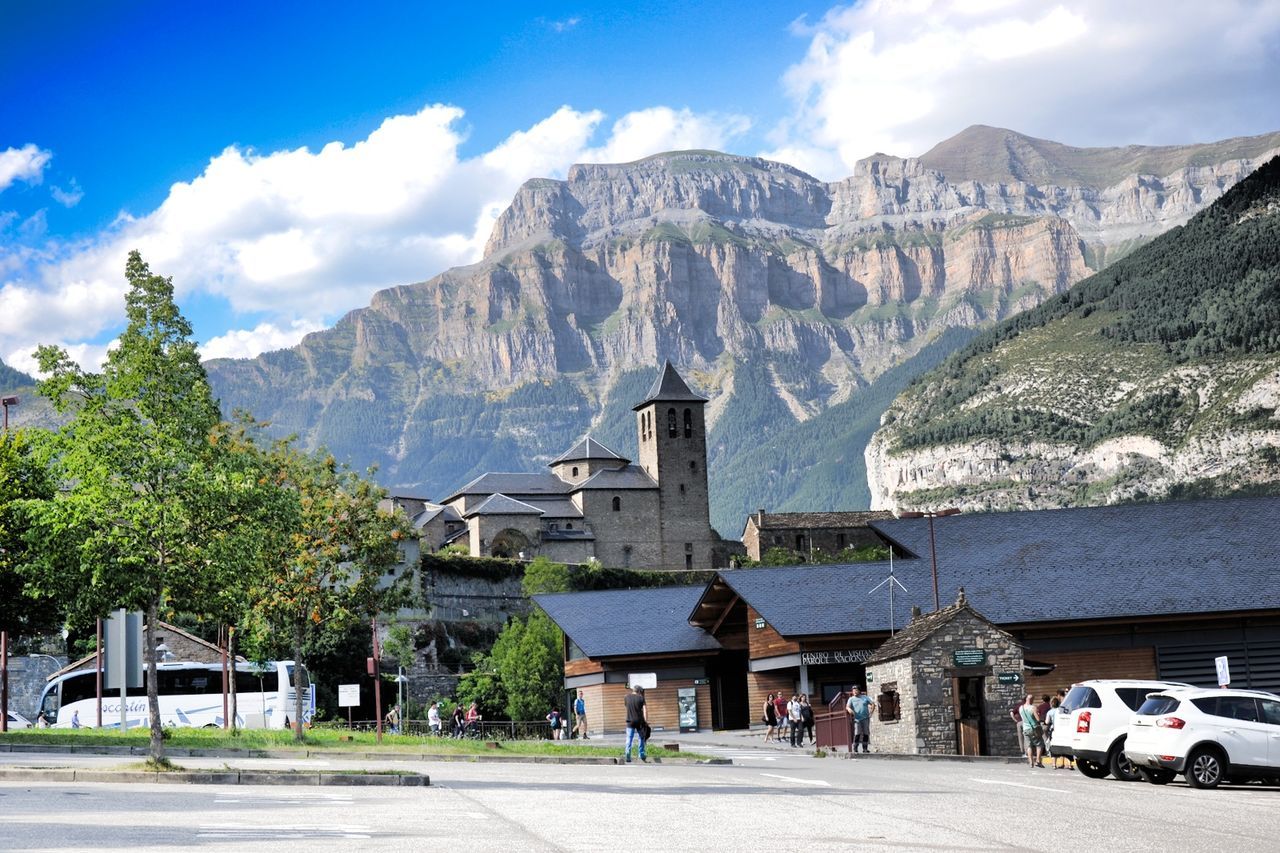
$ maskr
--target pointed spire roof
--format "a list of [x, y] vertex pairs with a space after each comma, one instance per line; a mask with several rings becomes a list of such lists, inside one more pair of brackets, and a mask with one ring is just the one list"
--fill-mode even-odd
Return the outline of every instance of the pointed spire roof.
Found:
[[638, 410], [653, 402], [707, 402], [707, 398], [701, 396], [691, 391], [669, 360], [664, 362], [663, 368], [643, 401], [632, 408]]
[[629, 461], [619, 455], [604, 445], [588, 435], [570, 449], [553, 460], [549, 465], [554, 466], [563, 462], [587, 460], [609, 460], [625, 462]]

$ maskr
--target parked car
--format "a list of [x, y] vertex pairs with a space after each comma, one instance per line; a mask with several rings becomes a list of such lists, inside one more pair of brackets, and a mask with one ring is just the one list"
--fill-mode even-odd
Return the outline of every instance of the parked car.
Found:
[[1192, 788], [1214, 788], [1224, 781], [1262, 780], [1280, 785], [1280, 696], [1261, 691], [1214, 688], [1205, 688], [1186, 691], [1163, 691], [1148, 696], [1130, 723], [1125, 749], [1127, 756], [1147, 781], [1163, 785], [1181, 773]]
[[1058, 711], [1049, 748], [1050, 754], [1056, 756], [1065, 755], [1074, 757], [1077, 767], [1084, 776], [1101, 779], [1110, 774], [1123, 781], [1136, 781], [1141, 777], [1126, 757], [1124, 747], [1130, 719], [1149, 694], [1157, 691], [1191, 687], [1181, 683], [1151, 680], [1099, 679], [1081, 682], [1071, 688]]
[[33, 728], [33, 724], [28, 718], [9, 709], [7, 724], [9, 730]]

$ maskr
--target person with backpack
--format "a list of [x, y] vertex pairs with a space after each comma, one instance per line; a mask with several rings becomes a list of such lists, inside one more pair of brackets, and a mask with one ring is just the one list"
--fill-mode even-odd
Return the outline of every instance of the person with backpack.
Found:
[[551, 732], [551, 736], [553, 740], [562, 740], [562, 722], [560, 710], [557, 706], [553, 706], [551, 710], [545, 717], [550, 726]]

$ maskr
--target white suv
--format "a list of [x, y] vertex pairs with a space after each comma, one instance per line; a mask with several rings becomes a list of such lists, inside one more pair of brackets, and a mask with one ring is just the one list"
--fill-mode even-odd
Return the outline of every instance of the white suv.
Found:
[[1075, 757], [1077, 767], [1085, 776], [1101, 779], [1110, 774], [1123, 781], [1135, 781], [1140, 778], [1138, 771], [1125, 756], [1125, 740], [1130, 719], [1149, 694], [1158, 691], [1189, 686], [1181, 683], [1150, 680], [1100, 679], [1081, 682], [1071, 688], [1056, 715], [1049, 751], [1054, 756], [1066, 755]]
[[1262, 691], [1210, 688], [1152, 693], [1141, 706], [1130, 724], [1125, 752], [1147, 781], [1163, 785], [1182, 772], [1191, 787], [1213, 788], [1223, 781], [1267, 780], [1280, 785], [1280, 696]]

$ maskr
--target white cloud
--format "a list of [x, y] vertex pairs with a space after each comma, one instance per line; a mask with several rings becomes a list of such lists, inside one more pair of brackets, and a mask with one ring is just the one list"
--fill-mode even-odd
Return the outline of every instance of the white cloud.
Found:
[[74, 178], [69, 181], [69, 189], [65, 190], [58, 186], [51, 187], [50, 192], [55, 201], [67, 208], [75, 207], [82, 199], [84, 194], [77, 181]]
[[223, 358], [252, 358], [262, 353], [286, 348], [297, 344], [305, 335], [325, 328], [323, 323], [296, 320], [284, 327], [269, 323], [262, 323], [251, 330], [234, 330], [212, 338], [200, 347], [201, 356], [206, 359]]
[[0, 192], [19, 180], [32, 184], [40, 184], [44, 170], [52, 157], [51, 152], [39, 148], [33, 144], [27, 144], [20, 148], [9, 148], [0, 152]]
[[88, 341], [119, 327], [123, 317], [124, 261], [129, 250], [137, 248], [155, 272], [173, 277], [180, 300], [194, 292], [224, 298], [234, 311], [264, 318], [253, 330], [230, 330], [205, 343], [205, 354], [249, 354], [295, 343], [302, 335], [348, 310], [365, 304], [376, 289], [428, 278], [451, 266], [478, 261], [495, 219], [524, 180], [537, 176], [561, 177], [572, 163], [587, 160], [627, 160], [674, 148], [723, 147], [746, 128], [746, 119], [656, 108], [621, 116], [597, 148], [591, 145], [604, 119], [603, 113], [565, 107], [476, 157], [461, 158], [463, 112], [454, 106], [430, 105], [414, 114], [389, 117], [366, 138], [348, 146], [335, 141], [314, 152], [305, 148], [267, 153], [231, 146], [219, 153], [194, 180], [174, 184], [160, 207], [142, 216], [123, 214], [103, 233], [73, 245], [0, 246], [0, 316], [13, 319], [0, 327], [0, 353], [17, 365], [38, 343]]
[[805, 58], [788, 70], [784, 79], [796, 111], [774, 131], [770, 154], [828, 179], [846, 176], [857, 160], [877, 152], [913, 157], [971, 124], [989, 124], [1077, 145], [1207, 141], [1240, 134], [1242, 125], [1260, 133], [1280, 127], [1280, 104], [1274, 81], [1280, 77], [1280, 57], [1273, 48], [1280, 34], [1280, 3], [1229, 0], [1208, 4], [1186, 0], [1122, 3], [1094, 0], [1052, 5], [1034, 0], [970, 0], [966, 2], [870, 0], [830, 11], [818, 24], [797, 20], [791, 31], [811, 38]]
[[549, 26], [556, 32], [565, 32], [576, 27], [581, 21], [581, 17], [573, 16], [565, 19], [550, 21]]

